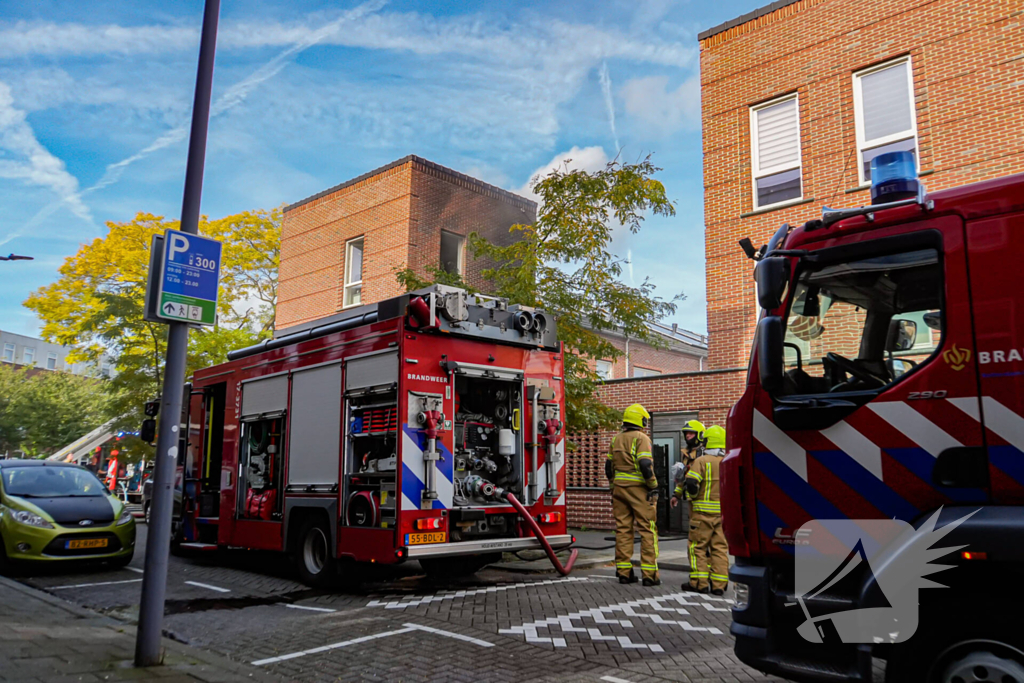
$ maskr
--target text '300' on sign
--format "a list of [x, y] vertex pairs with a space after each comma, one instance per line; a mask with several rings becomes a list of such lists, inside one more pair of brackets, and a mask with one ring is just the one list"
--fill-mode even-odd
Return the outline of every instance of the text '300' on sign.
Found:
[[221, 242], [174, 230], [167, 230], [163, 244], [162, 267], [156, 315], [165, 319], [204, 325], [215, 325], [219, 283], [219, 274], [221, 255]]

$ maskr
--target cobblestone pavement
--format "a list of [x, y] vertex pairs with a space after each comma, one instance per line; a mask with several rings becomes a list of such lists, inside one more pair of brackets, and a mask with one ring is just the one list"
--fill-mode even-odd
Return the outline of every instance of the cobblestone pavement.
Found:
[[[297, 582], [284, 558], [274, 554], [234, 552], [171, 560], [164, 627], [174, 638], [259, 668], [289, 681], [383, 680], [404, 681], [603, 681], [610, 683], [654, 680], [719, 682], [775, 680], [743, 665], [733, 655], [728, 599], [680, 592], [685, 573], [664, 570], [662, 586], [654, 588], [618, 584], [610, 567], [579, 571], [566, 578], [553, 574], [522, 574], [488, 569], [466, 579], [437, 582], [425, 578], [414, 561], [398, 567], [378, 567], [359, 584], [345, 583], [333, 590], [312, 590]], [[140, 550], [129, 569], [57, 573], [21, 579], [62, 598], [130, 622], [137, 616], [145, 527], [140, 526]]]

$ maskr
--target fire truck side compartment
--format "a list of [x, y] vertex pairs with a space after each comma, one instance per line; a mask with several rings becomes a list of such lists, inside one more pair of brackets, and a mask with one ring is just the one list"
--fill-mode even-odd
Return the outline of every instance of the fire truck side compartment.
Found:
[[340, 426], [341, 412], [341, 363], [333, 364], [295, 372], [292, 377], [292, 401], [288, 469], [288, 491], [301, 490], [329, 490], [338, 484], [338, 454], [341, 432]]

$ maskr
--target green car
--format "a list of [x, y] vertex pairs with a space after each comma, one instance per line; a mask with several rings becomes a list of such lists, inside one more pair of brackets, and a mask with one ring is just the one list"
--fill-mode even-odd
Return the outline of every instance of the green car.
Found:
[[136, 523], [124, 504], [111, 494], [94, 474], [76, 465], [35, 460], [0, 460], [0, 569], [27, 567], [31, 564], [49, 564], [87, 560], [105, 561], [119, 567], [128, 565], [133, 556], [136, 538]]

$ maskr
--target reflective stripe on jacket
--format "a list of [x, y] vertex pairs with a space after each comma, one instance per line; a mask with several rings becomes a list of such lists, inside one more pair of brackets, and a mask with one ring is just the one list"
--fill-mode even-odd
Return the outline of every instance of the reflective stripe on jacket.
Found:
[[[657, 488], [657, 480], [653, 473], [652, 443], [647, 434], [639, 430], [628, 430], [616, 435], [612, 440], [608, 457], [612, 464], [614, 472], [613, 481], [616, 485], [627, 486], [645, 485], [650, 489]], [[645, 478], [640, 466], [640, 461], [646, 459], [651, 463], [650, 478]]]
[[721, 456], [704, 454], [695, 460], [686, 475], [687, 480], [695, 481], [698, 485], [696, 494], [691, 496], [693, 511], [708, 514], [721, 514], [719, 466], [722, 460]]

